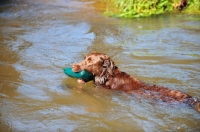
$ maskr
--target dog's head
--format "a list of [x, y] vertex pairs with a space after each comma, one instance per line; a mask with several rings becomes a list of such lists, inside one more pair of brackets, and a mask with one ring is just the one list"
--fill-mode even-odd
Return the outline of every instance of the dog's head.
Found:
[[113, 61], [106, 55], [101, 53], [100, 53], [95, 52], [91, 53], [85, 56], [84, 60], [78, 63], [73, 65], [72, 67], [74, 72], [78, 72], [82, 70], [85, 70], [91, 73], [95, 76], [101, 77], [104, 76], [113, 76], [113, 71], [115, 68], [116, 67]]

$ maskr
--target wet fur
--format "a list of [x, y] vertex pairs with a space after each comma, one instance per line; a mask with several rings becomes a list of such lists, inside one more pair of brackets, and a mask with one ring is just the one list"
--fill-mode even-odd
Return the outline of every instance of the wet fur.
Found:
[[143, 96], [150, 98], [156, 99], [160, 99], [166, 102], [170, 102], [177, 101], [181, 102], [186, 103], [192, 106], [198, 111], [200, 112], [200, 102], [198, 98], [195, 98], [187, 94], [180, 91], [171, 89], [161, 86], [153, 85], [149, 85], [131, 76], [125, 72], [120, 71], [119, 69], [114, 63], [111, 59], [111, 58], [104, 54], [95, 52], [90, 54], [86, 55], [83, 61], [72, 66], [73, 70], [73, 71], [77, 72], [82, 70], [86, 70], [94, 75], [94, 82], [97, 86], [101, 86], [110, 89], [114, 90], [118, 90]]

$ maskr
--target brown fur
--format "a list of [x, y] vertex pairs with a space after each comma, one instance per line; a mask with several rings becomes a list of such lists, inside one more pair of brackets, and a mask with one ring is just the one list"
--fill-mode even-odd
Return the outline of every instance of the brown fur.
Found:
[[186, 103], [191, 105], [198, 111], [200, 111], [200, 103], [199, 99], [193, 97], [180, 91], [171, 89], [165, 87], [153, 85], [148, 85], [124, 72], [120, 71], [119, 69], [110, 58], [106, 55], [101, 53], [95, 53], [97, 52], [86, 55], [83, 61], [72, 66], [73, 70], [73, 71], [78, 72], [82, 70], [86, 70], [94, 75], [94, 81], [96, 85], [99, 85], [109, 89], [116, 90], [124, 91], [124, 92], [137, 94], [143, 96], [143, 95], [150, 98], [156, 99], [160, 99], [167, 102], [177, 101]]

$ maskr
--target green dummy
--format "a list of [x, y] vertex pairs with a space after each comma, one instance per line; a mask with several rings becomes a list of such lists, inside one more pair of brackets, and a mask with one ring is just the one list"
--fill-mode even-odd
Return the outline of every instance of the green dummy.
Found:
[[85, 81], [86, 82], [91, 80], [92, 74], [88, 72], [85, 70], [83, 70], [79, 72], [74, 72], [71, 67], [66, 67], [68, 68], [64, 68], [63, 70], [65, 74], [71, 77], [81, 79]]

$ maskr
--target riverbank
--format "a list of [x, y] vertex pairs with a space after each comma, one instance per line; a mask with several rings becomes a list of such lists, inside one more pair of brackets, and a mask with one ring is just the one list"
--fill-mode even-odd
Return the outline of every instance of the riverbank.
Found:
[[145, 17], [167, 13], [179, 13], [200, 14], [200, 1], [198, 0], [151, 0], [153, 1], [144, 0], [102, 0], [105, 2], [106, 6], [106, 10], [104, 14], [108, 15], [109, 16], [125, 18], [132, 18]]

